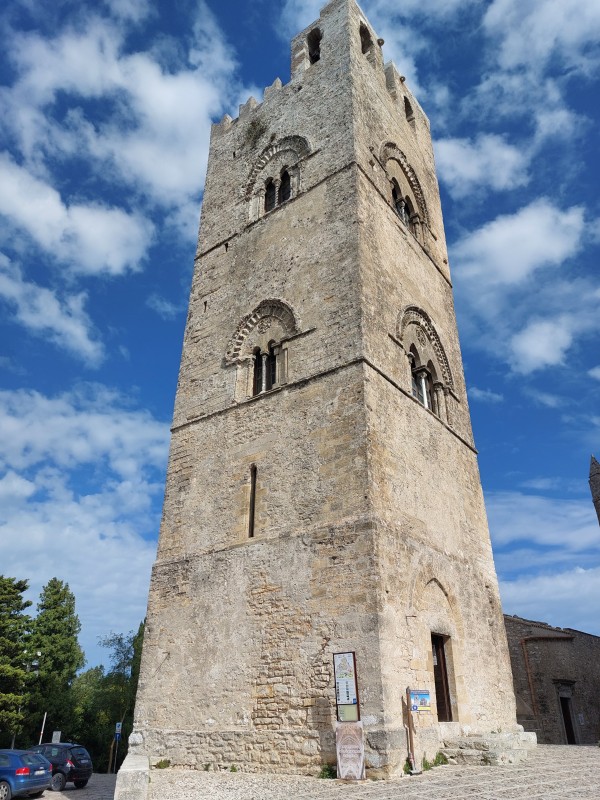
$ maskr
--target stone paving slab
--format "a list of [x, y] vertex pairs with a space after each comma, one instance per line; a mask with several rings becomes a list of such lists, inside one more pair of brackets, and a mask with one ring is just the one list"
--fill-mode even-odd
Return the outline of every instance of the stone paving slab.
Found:
[[[527, 762], [518, 765], [498, 767], [484, 766], [448, 766], [436, 768], [421, 775], [386, 781], [368, 781], [358, 784], [348, 784], [332, 780], [320, 780], [308, 777], [224, 772], [220, 773], [170, 769], [152, 770], [148, 800], [453, 800], [600, 800], [600, 748], [540, 745], [531, 753]], [[95, 774], [84, 789], [77, 790], [70, 783], [62, 793], [45, 792], [44, 800], [113, 800], [116, 776]]]
[[358, 784], [349, 784], [331, 780], [320, 780], [306, 777], [222, 772], [218, 773], [180, 770], [152, 770], [149, 800], [339, 800], [445, 800], [573, 800], [600, 800], [600, 747], [538, 746], [523, 764], [499, 767], [483, 766], [446, 766], [436, 768], [421, 775], [386, 781], [368, 781]]

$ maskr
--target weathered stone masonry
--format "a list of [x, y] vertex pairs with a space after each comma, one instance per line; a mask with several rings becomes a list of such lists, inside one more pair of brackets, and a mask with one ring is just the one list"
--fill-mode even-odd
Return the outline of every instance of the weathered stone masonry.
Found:
[[[375, 776], [400, 771], [407, 757], [405, 691], [408, 685], [431, 690], [435, 710], [417, 720], [416, 738], [419, 758], [468, 733], [519, 739], [507, 648], [468, 409], [428, 120], [393, 64], [383, 65], [380, 42], [354, 0], [333, 0], [292, 43], [292, 75], [288, 85], [276, 80], [259, 104], [250, 98], [238, 116], [213, 126], [198, 248], [180, 371], [159, 547], [151, 581], [145, 640], [131, 751], [182, 766], [231, 765], [247, 770], [314, 772], [335, 759], [332, 653], [350, 649], [357, 653], [368, 770]], [[432, 636], [442, 644], [434, 663]]]

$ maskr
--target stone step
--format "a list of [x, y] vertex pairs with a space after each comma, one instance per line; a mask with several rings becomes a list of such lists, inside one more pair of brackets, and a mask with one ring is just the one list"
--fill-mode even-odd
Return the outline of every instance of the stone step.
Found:
[[516, 764], [520, 763], [526, 760], [528, 756], [528, 750], [524, 748], [490, 749], [471, 748], [463, 747], [455, 748], [445, 747], [440, 750], [446, 757], [451, 764], [489, 765], [494, 766]]

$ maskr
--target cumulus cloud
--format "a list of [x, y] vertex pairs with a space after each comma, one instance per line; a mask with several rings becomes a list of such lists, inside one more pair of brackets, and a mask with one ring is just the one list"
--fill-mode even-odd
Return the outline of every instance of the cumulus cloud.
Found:
[[547, 0], [541, 4], [535, 0], [494, 0], [483, 17], [483, 25], [488, 35], [499, 41], [498, 62], [501, 67], [508, 70], [524, 67], [538, 71], [545, 68], [553, 57], [559, 61], [563, 68], [589, 73], [597, 66], [600, 56], [598, 48], [598, 32], [600, 28], [600, 8], [596, 0]]
[[152, 240], [153, 225], [139, 214], [131, 214], [119, 208], [112, 208], [90, 203], [65, 205], [58, 191], [44, 181], [37, 179], [6, 154], [0, 154], [0, 213], [26, 232], [51, 258], [68, 263], [74, 272], [89, 274], [120, 274], [129, 269], [137, 269]]
[[[136, 627], [144, 616], [150, 565], [153, 561], [159, 517], [154, 503], [162, 495], [169, 426], [153, 418], [147, 411], [132, 406], [128, 399], [103, 386], [94, 383], [53, 397], [26, 390], [0, 392], [0, 425], [4, 433], [0, 467], [0, 534], [3, 544], [2, 568], [5, 574], [31, 578], [31, 596], [35, 596], [52, 575], [67, 581], [75, 593], [84, 633], [82, 644], [93, 660], [97, 635]], [[27, 567], [24, 575], [21, 542], [28, 541]]]
[[[460, 238], [451, 248], [461, 318], [472, 335], [472, 343], [507, 361], [514, 372], [524, 374], [564, 364], [574, 345], [600, 327], [598, 294], [589, 281], [572, 276], [574, 261], [586, 244], [586, 229], [583, 207], [560, 208], [545, 198], [539, 198], [512, 214], [501, 215]], [[497, 341], [503, 341], [503, 347], [498, 350]]]
[[438, 140], [435, 144], [436, 158], [440, 177], [454, 197], [461, 198], [478, 189], [488, 188], [498, 191], [508, 190], [527, 184], [529, 180], [528, 165], [530, 156], [521, 148], [506, 142], [505, 137], [489, 134], [481, 134], [475, 140], [450, 138]]
[[24, 280], [20, 269], [10, 263], [7, 258], [0, 254], [0, 296], [12, 312], [15, 320], [24, 327], [31, 335], [48, 339], [83, 361], [89, 366], [98, 366], [104, 356], [103, 346], [97, 339], [90, 319], [84, 308], [87, 298], [86, 293], [68, 294], [60, 298], [55, 291]]
[[574, 338], [574, 320], [565, 314], [553, 319], [534, 319], [527, 323], [525, 327], [509, 339], [509, 346], [513, 359], [513, 367], [516, 372], [526, 374], [550, 366], [555, 366], [564, 363], [566, 354], [571, 346]]
[[518, 284], [542, 267], [559, 265], [566, 259], [574, 255], [580, 247], [584, 224], [584, 213], [581, 207], [574, 206], [568, 209], [559, 208], [543, 198], [534, 201], [514, 214], [500, 216], [459, 240], [453, 247], [453, 253], [458, 265], [457, 269], [463, 280], [477, 278], [481, 283], [489, 285]]

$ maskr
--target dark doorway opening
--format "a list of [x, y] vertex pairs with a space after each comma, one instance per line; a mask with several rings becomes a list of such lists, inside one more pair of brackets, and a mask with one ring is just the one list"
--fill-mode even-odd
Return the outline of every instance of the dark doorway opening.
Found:
[[452, 721], [452, 716], [445, 649], [444, 644], [445, 637], [433, 633], [431, 636], [434, 674], [434, 680], [436, 695], [437, 711], [438, 721], [443, 722], [448, 722]]
[[575, 732], [574, 729], [571, 705], [571, 698], [562, 696], [559, 698], [563, 720], [567, 742], [567, 744], [576, 744]]

